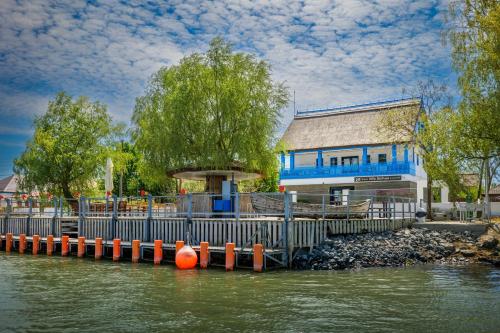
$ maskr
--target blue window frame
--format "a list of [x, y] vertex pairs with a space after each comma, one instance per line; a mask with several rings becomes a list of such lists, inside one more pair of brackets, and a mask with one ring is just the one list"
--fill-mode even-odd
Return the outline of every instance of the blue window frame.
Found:
[[385, 154], [378, 154], [378, 163], [386, 163], [387, 161], [387, 155]]
[[366, 163], [369, 164], [371, 163], [371, 156], [369, 155], [367, 155], [367, 159]]
[[330, 166], [337, 166], [337, 157], [330, 157]]

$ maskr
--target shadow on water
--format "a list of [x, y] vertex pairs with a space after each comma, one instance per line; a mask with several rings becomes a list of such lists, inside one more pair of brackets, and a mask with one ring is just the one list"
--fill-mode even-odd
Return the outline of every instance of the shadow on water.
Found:
[[1, 330], [40, 331], [167, 331], [212, 332], [233, 331], [256, 332], [398, 332], [402, 330], [409, 332], [495, 332], [500, 326], [500, 271], [487, 266], [454, 267], [429, 265], [400, 269], [368, 269], [351, 272], [277, 271], [258, 274], [248, 271], [226, 272], [222, 269], [180, 271], [171, 265], [155, 266], [149, 263], [138, 264], [70, 258], [7, 254], [1, 252], [0, 257], [0, 314]]

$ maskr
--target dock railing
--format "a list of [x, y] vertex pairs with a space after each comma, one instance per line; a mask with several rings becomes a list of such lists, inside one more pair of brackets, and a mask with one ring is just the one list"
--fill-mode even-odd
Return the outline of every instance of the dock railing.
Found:
[[242, 193], [236, 193], [226, 196], [220, 194], [202, 193], [176, 194], [162, 196], [124, 197], [111, 196], [105, 197], [54, 198], [48, 199], [30, 198], [24, 199], [15, 198], [0, 199], [0, 214], [15, 216], [44, 217], [77, 217], [156, 218], [229, 218], [233, 219], [264, 218], [284, 219], [287, 215], [291, 218], [356, 219], [414, 219], [417, 208], [416, 199], [411, 195], [381, 194], [374, 191], [352, 190], [340, 195], [294, 192], [278, 192], [266, 193], [262, 192]]

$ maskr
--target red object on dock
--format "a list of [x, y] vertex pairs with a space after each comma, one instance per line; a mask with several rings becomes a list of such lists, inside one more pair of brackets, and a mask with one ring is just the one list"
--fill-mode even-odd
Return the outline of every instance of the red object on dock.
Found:
[[133, 240], [132, 243], [132, 254], [131, 261], [134, 263], [138, 263], [140, 259], [140, 240]]
[[40, 236], [38, 235], [33, 235], [32, 242], [32, 253], [33, 255], [37, 255], [39, 250], [40, 242]]
[[67, 256], [69, 253], [69, 236], [65, 235], [63, 235], [61, 239], [61, 255], [63, 256]]
[[176, 241], [176, 255], [180, 249], [184, 247], [184, 241]]
[[119, 239], [114, 239], [113, 242], [113, 261], [119, 261], [121, 254], [121, 240]]
[[95, 241], [95, 249], [94, 253], [95, 255], [95, 259], [101, 259], [103, 252], [103, 247], [102, 238], [96, 238]]
[[226, 271], [230, 271], [234, 270], [235, 260], [235, 251], [234, 253], [235, 244], [233, 243], [226, 243], [226, 261], [225, 263]]
[[81, 236], [82, 237], [78, 237], [78, 243], [77, 256], [81, 258], [85, 256], [85, 237]]
[[13, 234], [11, 233], [7, 233], [6, 236], [6, 252], [11, 252], [13, 243]]
[[160, 264], [163, 259], [163, 244], [162, 240], [155, 240], [154, 243], [154, 264]]
[[196, 252], [189, 246], [184, 246], [176, 253], [175, 262], [176, 262], [176, 266], [180, 269], [191, 269], [195, 267], [197, 263], [198, 259]]
[[263, 251], [263, 245], [261, 244], [255, 244], [253, 248], [253, 265], [254, 271], [258, 272], [262, 272], [263, 268], [263, 262], [264, 258]]
[[24, 234], [20, 234], [19, 237], [19, 246], [18, 251], [20, 254], [24, 254], [26, 247], [26, 235]]
[[208, 267], [209, 258], [209, 254], [208, 249], [209, 243], [207, 242], [200, 242], [200, 268], [204, 269]]
[[49, 235], [47, 236], [46, 245], [46, 252], [48, 256], [52, 256], [54, 248], [54, 239], [53, 235]]

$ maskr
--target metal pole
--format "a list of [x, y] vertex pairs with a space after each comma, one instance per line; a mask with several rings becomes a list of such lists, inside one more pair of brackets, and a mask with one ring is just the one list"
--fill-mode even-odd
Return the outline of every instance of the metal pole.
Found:
[[239, 192], [234, 192], [235, 199], [234, 201], [235, 209], [235, 213], [236, 221], [238, 222], [240, 218], [240, 203]]
[[350, 193], [348, 193], [347, 196], [347, 222], [349, 222], [350, 216]]
[[325, 196], [326, 195], [322, 194], [322, 217], [324, 221], [325, 217], [325, 209], [326, 211], [325, 202]]
[[151, 240], [150, 229], [152, 217], [152, 205], [153, 199], [151, 194], [148, 194], [148, 215], [146, 221], [144, 231], [145, 229], [145, 238], [143, 235], [143, 239], [144, 237], [146, 241], [150, 242]]
[[30, 226], [32, 215], [32, 198], [29, 198], [28, 201], [28, 216], [26, 222], [26, 229], [25, 233], [27, 236], [30, 235], [29, 230], [30, 230]]

